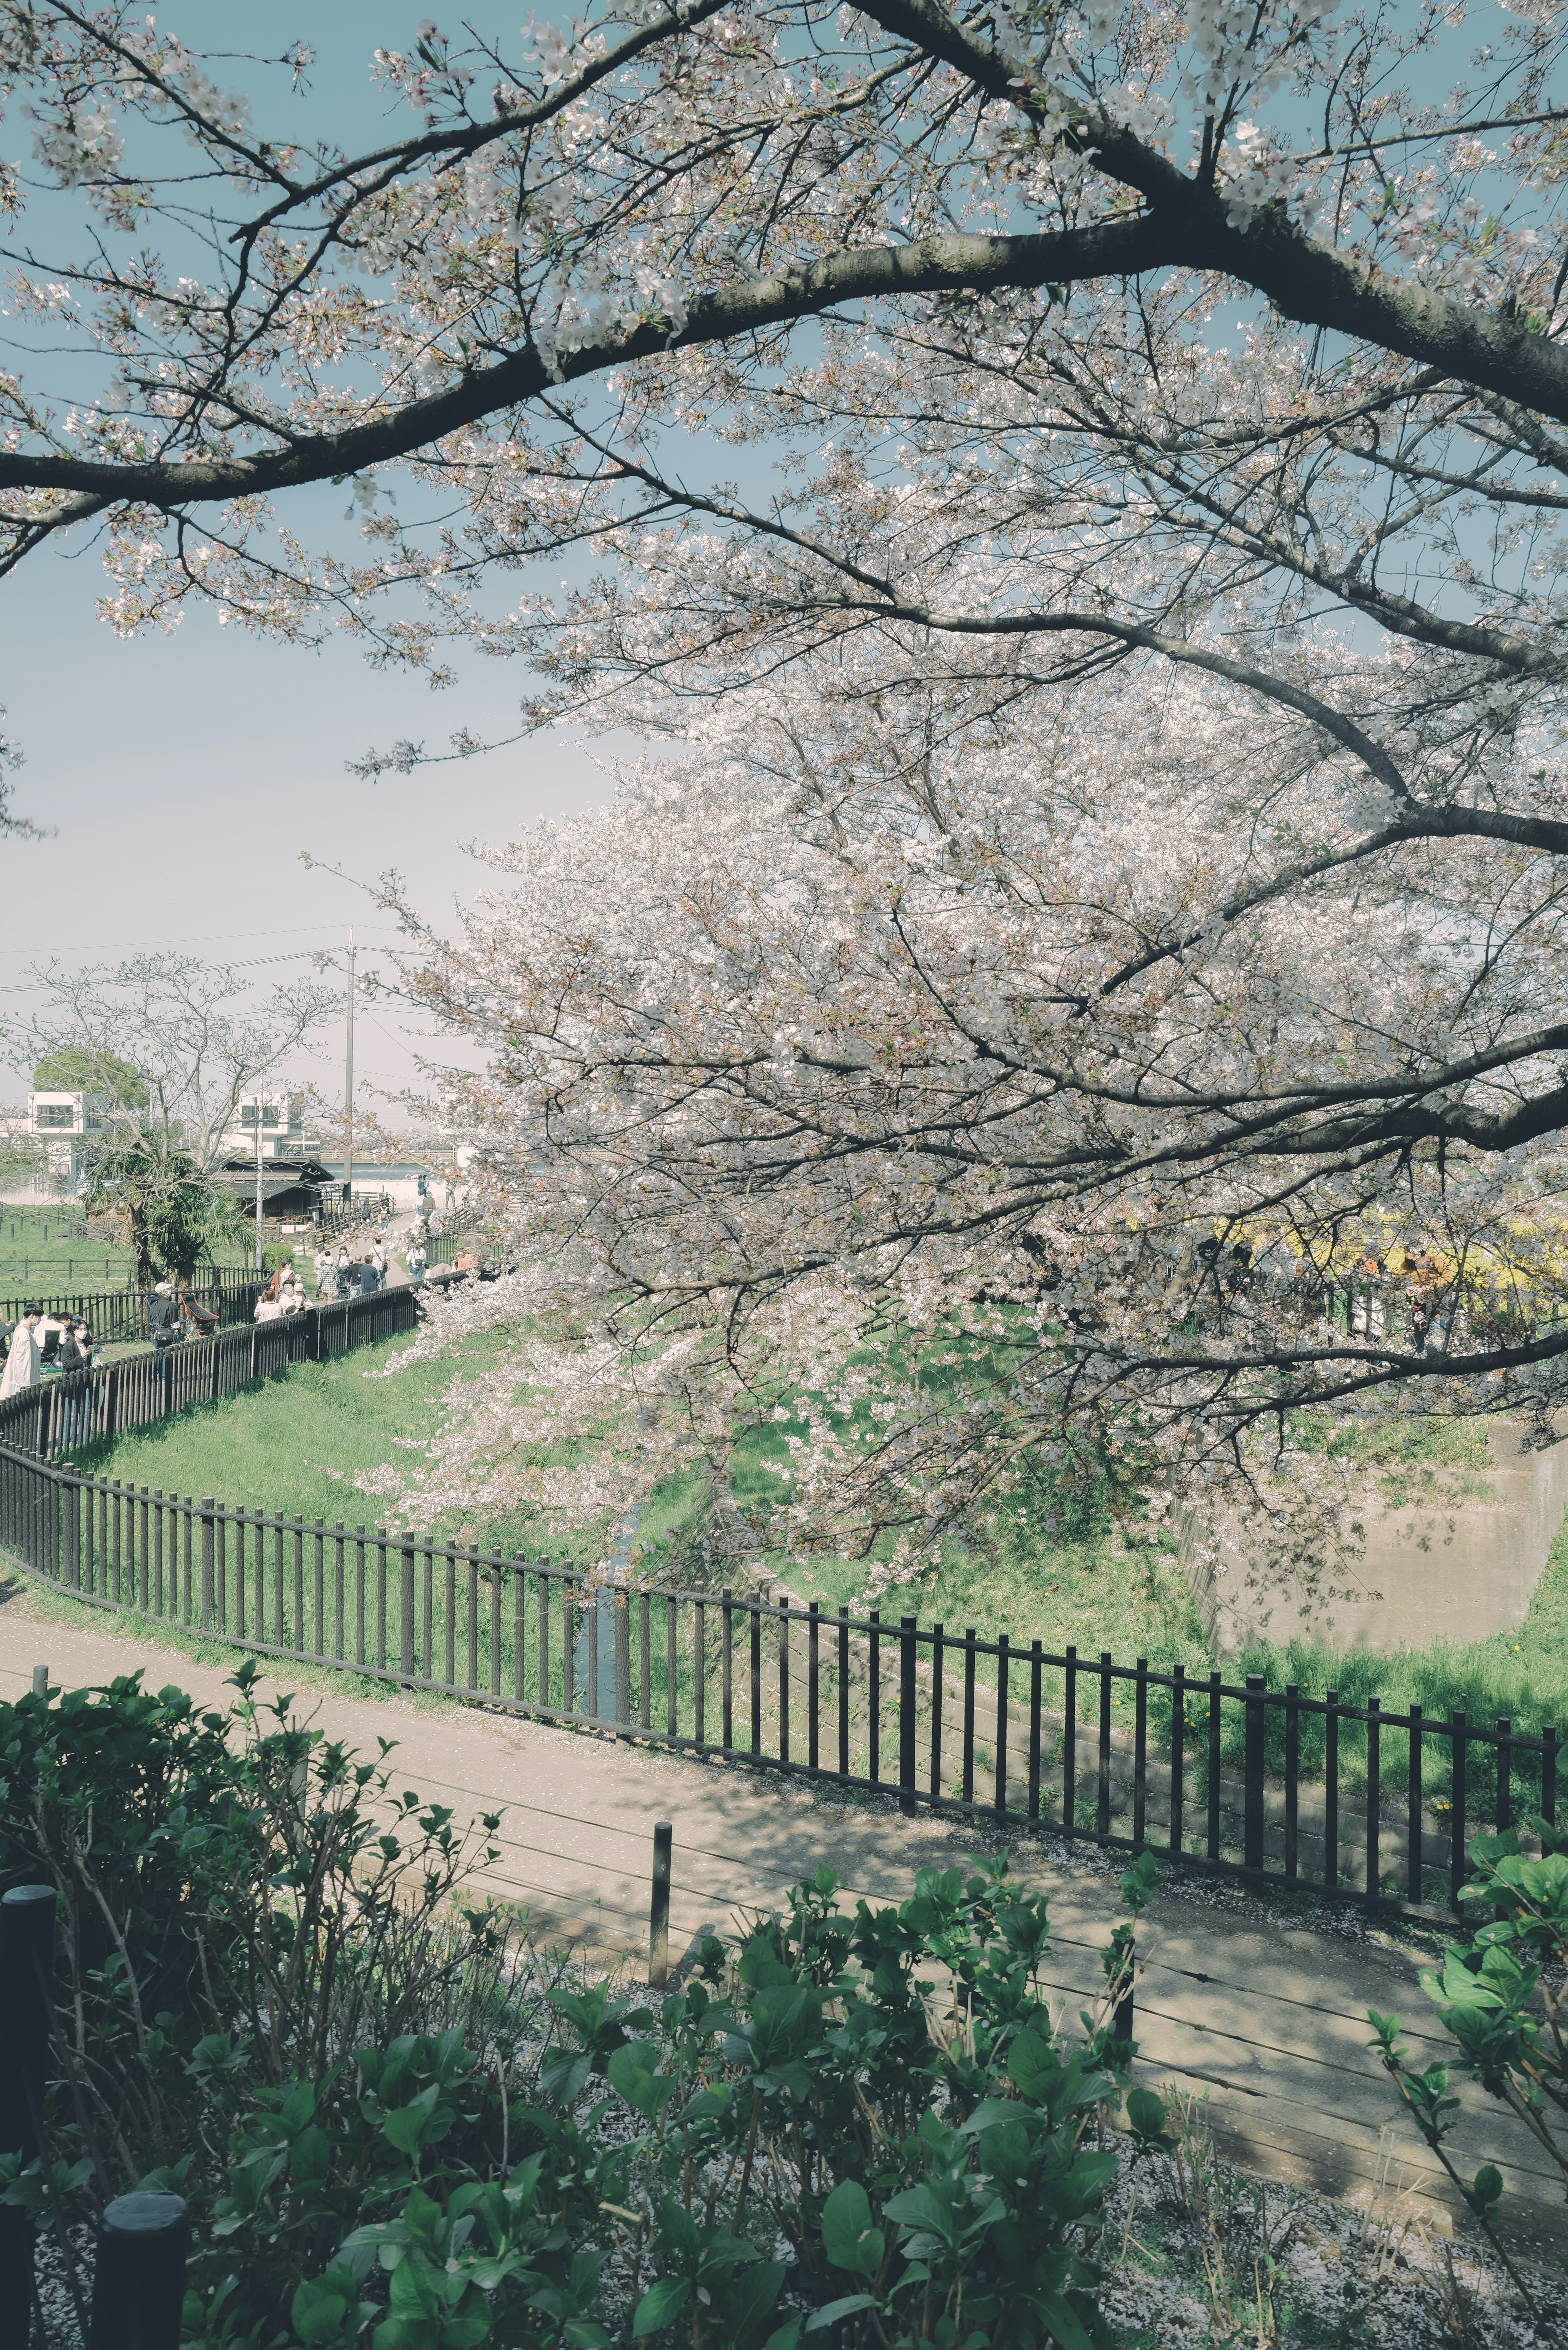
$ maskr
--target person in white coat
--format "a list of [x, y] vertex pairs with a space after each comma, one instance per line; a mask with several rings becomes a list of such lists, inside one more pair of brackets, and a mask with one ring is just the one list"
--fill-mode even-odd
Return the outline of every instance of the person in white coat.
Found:
[[30, 1303], [11, 1337], [10, 1347], [0, 1380], [0, 1400], [39, 1383], [39, 1348], [36, 1333], [43, 1314], [40, 1306]]

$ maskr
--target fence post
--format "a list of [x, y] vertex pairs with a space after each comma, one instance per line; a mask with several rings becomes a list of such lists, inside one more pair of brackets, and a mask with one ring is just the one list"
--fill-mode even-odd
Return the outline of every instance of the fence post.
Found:
[[[45, 2083], [45, 2056], [49, 2039], [47, 1973], [54, 1935], [57, 1897], [54, 1887], [32, 1885], [13, 1887], [0, 1900], [0, 1995], [4, 2000], [4, 2037], [0, 2039], [0, 2151], [17, 2153], [24, 2167], [39, 2153], [36, 2125]], [[31, 2223], [24, 2212], [0, 2207], [0, 2340], [23, 2345], [29, 2340], [33, 2288], [33, 2240]]]
[[662, 1989], [668, 1981], [669, 1960], [669, 1927], [672, 1842], [672, 1823], [655, 1823], [649, 1919], [649, 1987]]
[[614, 1596], [615, 1707], [617, 1728], [623, 1732], [629, 1730], [631, 1722], [629, 1611], [629, 1596], [624, 1588], [618, 1588]]
[[411, 1541], [405, 1535], [401, 1552], [400, 1600], [401, 1669], [404, 1677], [411, 1677], [415, 1669], [415, 1551]]
[[181, 2197], [140, 2189], [113, 2199], [105, 2209], [98, 2237], [94, 2288], [88, 2350], [178, 2350], [188, 2244], [187, 2206]]
[[1245, 1683], [1244, 1801], [1243, 1866], [1250, 1870], [1261, 1870], [1263, 1864], [1264, 1829], [1264, 1676], [1248, 1673]]
[[915, 1811], [917, 1724], [917, 1617], [904, 1616], [900, 1620], [899, 1767], [899, 1809], [904, 1815], [912, 1815]]
[[213, 1497], [203, 1497], [198, 1505], [202, 1522], [201, 1542], [202, 1573], [201, 1627], [205, 1632], [213, 1627], [215, 1596], [215, 1501]]
[[[71, 1589], [78, 1588], [80, 1584], [80, 1488], [72, 1481], [64, 1483], [64, 1540], [63, 1579]], [[61, 1465], [68, 1471], [71, 1464], [67, 1462]]]

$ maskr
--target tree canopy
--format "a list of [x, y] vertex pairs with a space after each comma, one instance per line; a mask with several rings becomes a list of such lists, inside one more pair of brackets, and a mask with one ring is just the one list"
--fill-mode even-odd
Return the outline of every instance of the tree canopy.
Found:
[[[339, 136], [305, 53], [220, 68], [130, 10], [0, 9], [0, 69], [33, 123], [33, 156], [8, 170], [5, 246], [37, 348], [0, 387], [0, 519], [10, 568], [63, 534], [99, 537], [117, 629], [167, 625], [189, 604], [304, 642], [336, 626], [443, 685], [466, 650], [525, 662], [524, 728], [567, 716], [683, 742], [683, 764], [631, 780], [616, 814], [503, 855], [525, 882], [432, 951], [426, 994], [492, 1050], [472, 1099], [514, 1196], [550, 1171], [533, 1208], [638, 1362], [651, 1333], [715, 1382], [783, 1410], [808, 1354], [873, 1347], [889, 1420], [870, 1518], [940, 1523], [1004, 1461], [1075, 1428], [1180, 1460], [1219, 1458], [1298, 1403], [1438, 1382], [1470, 1404], [1560, 1401], [1555, 1203], [1568, 1086], [1563, 996], [1562, 536], [1568, 490], [1561, 24], [1539, 8], [960, 5], [880, 0], [863, 9], [694, 0], [529, 29], [522, 47], [428, 25], [410, 53], [377, 52], [388, 135], [366, 148]], [[1217, 1285], [1207, 1249], [1324, 1269], [1407, 1245], [1466, 1306], [1441, 1350], [1286, 1311], [1276, 1285]], [[307, 538], [292, 490], [348, 477], [359, 536]], [[410, 741], [368, 755], [366, 773], [482, 748], [461, 725], [444, 754]], [[813, 1458], [829, 1462], [846, 1423], [827, 1414]]]
[[115, 1053], [78, 1042], [61, 1045], [38, 1061], [32, 1073], [35, 1091], [83, 1091], [105, 1096], [125, 1109], [143, 1109], [151, 1100], [147, 1084], [135, 1067]]

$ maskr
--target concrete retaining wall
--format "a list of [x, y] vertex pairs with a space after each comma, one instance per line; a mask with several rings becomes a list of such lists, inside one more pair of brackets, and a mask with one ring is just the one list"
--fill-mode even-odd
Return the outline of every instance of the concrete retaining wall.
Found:
[[1558, 1416], [1559, 1442], [1546, 1450], [1525, 1450], [1525, 1423], [1501, 1419], [1487, 1423], [1488, 1464], [1484, 1471], [1439, 1471], [1434, 1492], [1417, 1503], [1392, 1509], [1371, 1499], [1364, 1516], [1365, 1538], [1310, 1591], [1288, 1578], [1273, 1579], [1265, 1565], [1231, 1544], [1209, 1544], [1199, 1510], [1189, 1504], [1176, 1515], [1179, 1555], [1208, 1631], [1220, 1655], [1264, 1639], [1281, 1644], [1302, 1633], [1340, 1647], [1388, 1649], [1479, 1640], [1520, 1627], [1568, 1503], [1568, 1416]]

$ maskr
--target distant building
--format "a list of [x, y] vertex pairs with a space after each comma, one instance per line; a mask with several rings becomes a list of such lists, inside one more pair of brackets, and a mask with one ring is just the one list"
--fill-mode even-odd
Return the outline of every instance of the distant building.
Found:
[[[335, 1213], [342, 1202], [342, 1183], [329, 1170], [313, 1159], [296, 1158], [286, 1151], [269, 1155], [264, 1151], [261, 1187], [264, 1221], [314, 1222], [324, 1213]], [[217, 1188], [231, 1194], [242, 1212], [254, 1216], [256, 1178], [253, 1142], [251, 1158], [236, 1154], [221, 1160], [212, 1170], [211, 1180]]]
[[231, 1158], [246, 1153], [254, 1162], [259, 1124], [262, 1159], [304, 1160], [306, 1153], [303, 1096], [284, 1090], [242, 1097], [236, 1107], [236, 1119], [222, 1138], [222, 1150]]
[[77, 1186], [84, 1182], [91, 1159], [100, 1147], [108, 1129], [108, 1114], [112, 1107], [109, 1097], [84, 1092], [34, 1092], [28, 1096], [27, 1130], [41, 1147], [50, 1178]]

